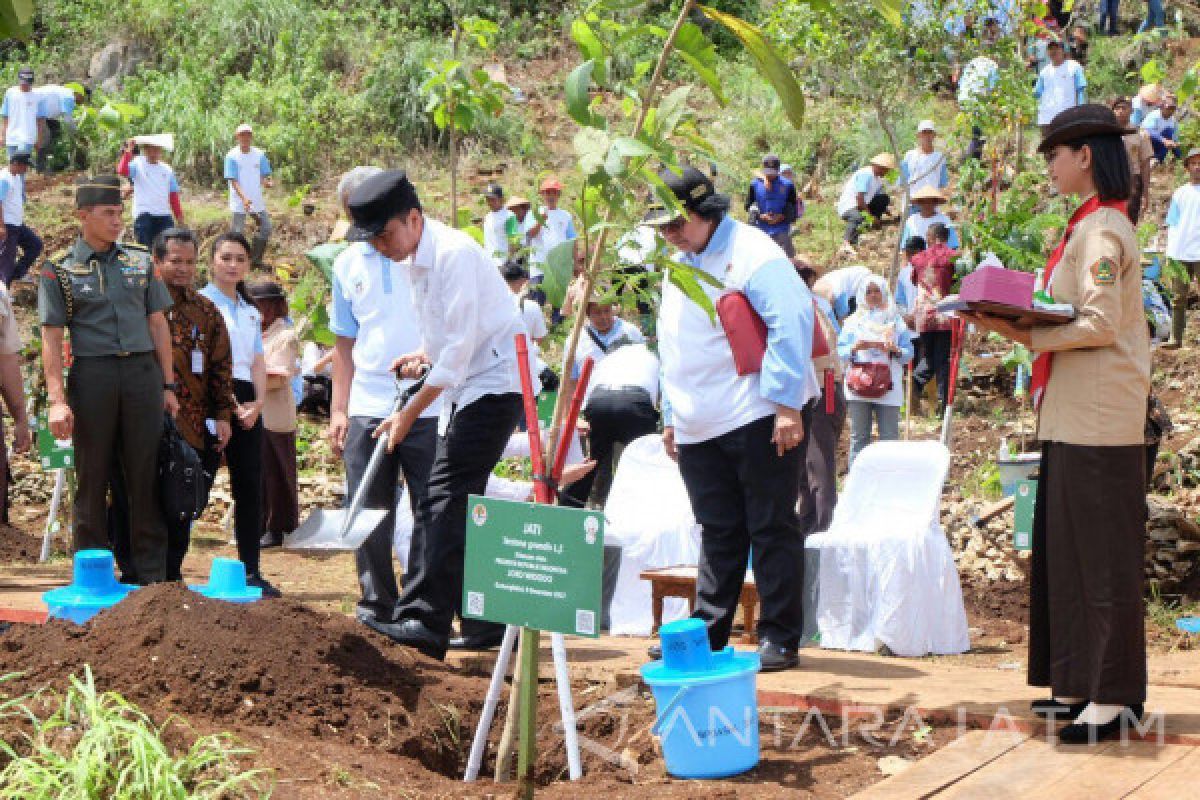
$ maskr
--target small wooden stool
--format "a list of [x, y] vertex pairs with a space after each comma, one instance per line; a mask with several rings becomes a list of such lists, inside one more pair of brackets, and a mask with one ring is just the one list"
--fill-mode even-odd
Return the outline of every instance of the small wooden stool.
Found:
[[[657, 633], [662, 623], [664, 598], [675, 597], [686, 599], [689, 604], [689, 610], [694, 610], [694, 602], [697, 580], [698, 568], [694, 566], [677, 566], [673, 567], [649, 569], [640, 573], [639, 577], [651, 583], [653, 606], [653, 633]], [[748, 575], [742, 586], [739, 602], [743, 611], [743, 635], [740, 641], [745, 644], [757, 644], [756, 621], [758, 594], [756, 584], [752, 575]]]

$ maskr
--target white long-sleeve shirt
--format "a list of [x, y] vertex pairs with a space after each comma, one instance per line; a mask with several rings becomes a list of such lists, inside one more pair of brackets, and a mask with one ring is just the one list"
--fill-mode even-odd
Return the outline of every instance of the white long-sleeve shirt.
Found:
[[413, 301], [421, 334], [423, 351], [433, 364], [425, 384], [443, 389], [443, 420], [455, 405], [461, 408], [488, 394], [519, 393], [521, 389], [516, 365], [515, 334], [524, 333], [524, 326], [513, 303], [509, 289], [485, 252], [469, 235], [425, 216], [423, 231], [416, 251], [409, 262]]

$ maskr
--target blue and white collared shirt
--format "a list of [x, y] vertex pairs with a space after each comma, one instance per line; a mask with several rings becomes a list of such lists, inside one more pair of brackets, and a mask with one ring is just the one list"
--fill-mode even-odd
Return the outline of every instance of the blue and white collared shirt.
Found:
[[677, 254], [676, 260], [702, 270], [724, 285], [723, 289], [699, 283], [714, 304], [724, 290], [741, 290], [767, 326], [767, 347], [760, 373], [738, 376], [731, 349], [721, 324], [668, 281], [664, 281], [658, 325], [664, 416], [674, 426], [677, 443], [686, 444], [707, 441], [775, 413], [777, 404], [799, 410], [821, 392], [811, 358], [814, 315], [812, 295], [780, 247], [763, 232], [726, 216], [718, 225], [702, 254]]
[[252, 368], [255, 358], [264, 354], [261, 320], [261, 313], [239, 295], [233, 300], [211, 282], [199, 292], [214, 303], [223, 316], [230, 339], [233, 369], [232, 377], [236, 380], [253, 382]]
[[[330, 329], [336, 336], [354, 339], [352, 354], [354, 373], [349, 396], [348, 415], [352, 417], [383, 418], [392, 413], [398, 392], [411, 385], [412, 381], [402, 381], [398, 386], [390, 367], [398, 357], [421, 351], [421, 336], [413, 303], [410, 278], [406, 267], [387, 258], [367, 242], [357, 242], [348, 246], [334, 261]], [[422, 413], [421, 417], [437, 417], [441, 409], [440, 397]]]

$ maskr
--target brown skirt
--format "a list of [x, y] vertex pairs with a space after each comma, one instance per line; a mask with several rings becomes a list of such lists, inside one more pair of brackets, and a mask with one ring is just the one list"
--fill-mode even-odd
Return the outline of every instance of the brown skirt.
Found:
[[299, 525], [296, 444], [296, 432], [274, 432], [264, 428], [262, 440], [262, 464], [264, 521], [263, 530], [268, 533], [292, 533]]
[[1053, 696], [1085, 698], [1096, 703], [1130, 705], [1145, 701], [1147, 678], [1144, 623], [1143, 568], [1146, 515], [1144, 446], [1082, 446], [1051, 442], [1043, 444], [1033, 535], [1028, 682], [1032, 685], [1051, 687]]

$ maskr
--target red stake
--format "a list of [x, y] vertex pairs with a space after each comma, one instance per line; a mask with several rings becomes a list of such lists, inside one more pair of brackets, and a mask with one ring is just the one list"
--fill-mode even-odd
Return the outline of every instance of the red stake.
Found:
[[594, 364], [594, 359], [589, 355], [582, 364], [579, 378], [575, 386], [574, 392], [562, 435], [557, 444], [557, 449], [553, 465], [552, 478], [556, 483], [561, 477], [570, 444], [573, 440], [579, 414], [580, 414]]
[[534, 477], [534, 490], [535, 500], [540, 503], [551, 504], [554, 500], [554, 494], [547, 481], [541, 444], [540, 425], [537, 413], [536, 402], [532, 388], [532, 378], [529, 366], [529, 354], [525, 334], [516, 334], [515, 339], [519, 374], [521, 383], [527, 429], [530, 442], [530, 454]]
[[953, 318], [952, 323], [952, 349], [950, 369], [950, 378], [947, 396], [947, 406], [953, 406], [956, 386], [965, 335], [965, 321], [960, 318]]

